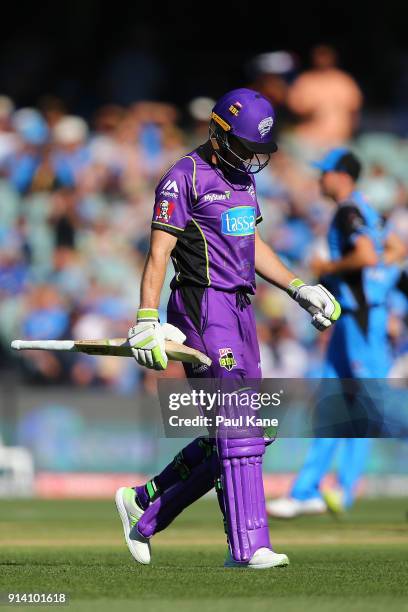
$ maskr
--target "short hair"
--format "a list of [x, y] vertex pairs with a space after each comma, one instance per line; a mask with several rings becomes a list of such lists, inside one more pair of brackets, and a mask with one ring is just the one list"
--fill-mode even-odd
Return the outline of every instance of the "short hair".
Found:
[[356, 181], [357, 181], [361, 173], [362, 165], [358, 158], [351, 152], [346, 152], [337, 162], [334, 171], [343, 172], [347, 173], [350, 176]]

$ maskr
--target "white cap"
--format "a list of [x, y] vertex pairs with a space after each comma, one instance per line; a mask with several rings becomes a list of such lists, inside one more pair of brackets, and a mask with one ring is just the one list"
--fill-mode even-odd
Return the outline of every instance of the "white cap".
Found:
[[58, 144], [65, 145], [75, 144], [76, 143], [85, 141], [88, 135], [88, 128], [86, 122], [80, 117], [71, 115], [67, 115], [58, 121], [54, 128], [53, 133], [54, 139]]
[[190, 101], [188, 108], [190, 113], [193, 118], [199, 121], [209, 121], [213, 107], [215, 106], [216, 101], [211, 98], [207, 97], [197, 97]]
[[285, 74], [295, 69], [295, 62], [291, 53], [286, 51], [275, 51], [271, 52], [263, 53], [255, 57], [253, 61], [253, 65], [258, 72], [265, 74]]

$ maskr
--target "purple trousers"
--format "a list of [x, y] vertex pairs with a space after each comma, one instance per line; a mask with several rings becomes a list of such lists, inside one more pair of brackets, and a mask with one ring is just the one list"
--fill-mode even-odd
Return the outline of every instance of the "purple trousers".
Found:
[[[265, 451], [263, 432], [259, 428], [237, 427], [229, 431], [224, 430], [215, 438], [212, 455], [203, 456], [200, 438], [194, 441], [176, 457], [177, 463], [170, 464], [162, 473], [169, 484], [157, 500], [150, 504], [137, 525], [138, 531], [146, 537], [150, 537], [167, 526], [182, 510], [216, 485], [231, 554], [236, 561], [246, 563], [258, 548], [270, 546], [262, 476], [262, 458]], [[220, 381], [235, 381], [237, 388], [246, 387], [249, 379], [260, 379], [261, 375], [259, 348], [257, 339], [254, 312], [248, 296], [242, 292], [228, 293], [209, 288], [185, 287], [173, 290], [168, 305], [168, 321], [182, 330], [186, 337], [185, 344], [206, 353], [212, 360], [211, 367], [185, 365], [186, 375], [190, 378], [217, 379], [217, 386]], [[189, 477], [174, 479], [174, 470], [180, 468], [180, 462], [186, 461], [182, 473]], [[228, 405], [222, 409], [228, 413]]]

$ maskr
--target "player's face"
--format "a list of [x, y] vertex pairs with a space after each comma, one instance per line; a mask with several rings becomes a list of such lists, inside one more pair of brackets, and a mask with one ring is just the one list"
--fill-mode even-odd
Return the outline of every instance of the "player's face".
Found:
[[335, 199], [338, 190], [339, 178], [339, 173], [331, 171], [327, 172], [323, 172], [320, 179], [320, 184], [322, 193], [326, 196]]
[[269, 163], [270, 158], [270, 154], [256, 154], [248, 149], [238, 140], [231, 136], [229, 138], [229, 144], [232, 150], [229, 154], [228, 160], [235, 166], [238, 160], [242, 160], [250, 173], [259, 171], [257, 168], [262, 169]]
[[254, 153], [247, 148], [238, 138], [219, 129], [213, 121], [210, 121], [209, 131], [210, 139], [216, 156], [224, 165], [226, 170], [232, 168], [246, 174], [254, 174], [262, 170], [269, 162], [270, 158], [270, 154], [262, 154]]
[[230, 136], [229, 139], [229, 143], [231, 148], [236, 155], [242, 159], [249, 161], [251, 160], [254, 154], [245, 147], [242, 143], [232, 136]]

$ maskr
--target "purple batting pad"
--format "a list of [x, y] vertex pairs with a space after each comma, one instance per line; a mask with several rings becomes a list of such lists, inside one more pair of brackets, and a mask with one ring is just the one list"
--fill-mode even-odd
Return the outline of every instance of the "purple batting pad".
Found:
[[271, 548], [265, 504], [265, 500], [262, 475], [262, 456], [265, 451], [265, 444], [263, 438], [253, 437], [254, 438], [230, 439], [221, 438], [217, 440], [217, 444], [220, 460], [221, 476], [224, 500], [228, 540], [232, 557], [239, 562], [248, 562], [256, 551], [262, 547]]

